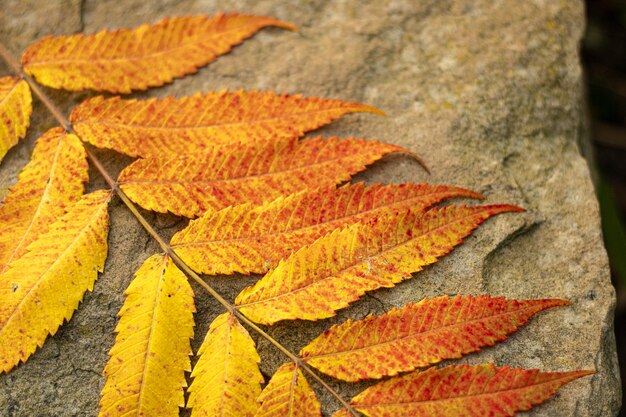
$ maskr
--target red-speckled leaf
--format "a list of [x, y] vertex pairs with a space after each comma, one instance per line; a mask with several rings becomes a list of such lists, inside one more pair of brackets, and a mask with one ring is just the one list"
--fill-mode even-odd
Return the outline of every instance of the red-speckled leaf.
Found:
[[391, 287], [405, 279], [449, 252], [486, 219], [498, 213], [522, 210], [509, 204], [473, 207], [455, 206], [431, 209], [425, 213], [409, 211], [380, 217], [366, 224], [356, 224], [334, 232], [301, 249], [284, 261], [254, 285], [243, 290], [235, 299], [240, 311], [253, 321], [264, 324], [271, 324], [281, 320], [296, 319], [315, 320], [333, 316], [336, 310], [346, 307], [365, 293], [383, 287]]
[[0, 373], [9, 371], [20, 361], [25, 361], [37, 348], [42, 346], [48, 335], [54, 335], [63, 322], [70, 319], [86, 291], [92, 289], [99, 272], [103, 271], [107, 253], [108, 217], [107, 208], [111, 193], [101, 190], [86, 195], [69, 208], [68, 212], [50, 225], [46, 233], [41, 234], [27, 248], [27, 252], [17, 260], [11, 263], [7, 271], [0, 275]]
[[10, 190], [0, 207], [0, 273], [5, 272], [10, 264], [26, 253], [26, 247], [49, 229], [50, 225], [61, 217], [74, 202], [78, 201], [83, 193], [83, 183], [88, 180], [88, 166], [83, 145], [75, 135], [65, 133], [62, 128], [53, 128], [38, 138], [30, 161], [19, 174], [18, 181]]
[[[369, 417], [431, 417], [435, 416], [456, 417], [511, 417], [518, 411], [526, 411], [552, 397], [561, 386], [574, 380], [593, 373], [593, 371], [580, 371], [545, 373], [534, 370], [504, 367], [499, 368], [491, 363], [473, 366], [464, 365], [447, 367], [439, 369], [431, 368], [423, 372], [418, 371], [382, 382], [367, 389], [355, 397], [350, 404], [358, 411]], [[347, 410], [340, 410], [332, 417], [349, 417]]]
[[281, 197], [262, 206], [244, 205], [229, 207], [218, 212], [210, 212], [190, 223], [188, 227], [175, 235], [171, 242], [172, 248], [195, 272], [207, 274], [263, 273], [294, 252], [337, 228], [373, 219], [390, 212], [409, 208], [419, 211], [447, 198], [458, 197], [483, 198], [480, 194], [462, 188], [447, 186], [435, 186], [427, 184], [375, 185], [369, 186], [360, 183], [337, 188], [333, 187], [301, 192], [287, 197]]
[[555, 299], [523, 300], [510, 300], [486, 296], [449, 298], [445, 296], [424, 300], [416, 304], [409, 304], [397, 310], [393, 309], [377, 318], [371, 316], [359, 321], [350, 320], [325, 332], [299, 352], [308, 364], [335, 378], [350, 381], [384, 377], [430, 365], [445, 359], [459, 358], [463, 355], [505, 340], [508, 334], [514, 332], [536, 313], [557, 306], [569, 305], [568, 301]]
[[314, 392], [309, 385], [301, 370], [292, 363], [281, 365], [257, 400], [261, 403], [261, 405], [254, 417], [321, 417], [320, 405]]
[[135, 202], [146, 209], [191, 217], [200, 215], [207, 211], [216, 211], [229, 206], [250, 202], [259, 205], [283, 195], [314, 187], [334, 185], [350, 179], [351, 175], [365, 169], [366, 165], [373, 163], [388, 153], [408, 151], [398, 146], [359, 139], [318, 138], [301, 141], [291, 140], [281, 143], [259, 144], [251, 146], [223, 146], [204, 153], [182, 158], [178, 157], [164, 161], [157, 159], [140, 159], [125, 169], [118, 177], [122, 190]]
[[170, 158], [175, 155], [206, 152], [218, 145], [247, 144], [297, 138], [348, 113], [361, 112], [382, 113], [378, 110], [364, 104], [296, 95], [278, 94], [270, 92], [240, 91], [233, 92], [221, 91], [179, 98], [171, 97], [142, 100], [123, 100], [118, 97], [109, 98], [97, 97], [84, 101], [72, 111], [70, 118], [74, 128], [83, 139], [98, 147], [112, 149], [131, 156]]
[[26, 72], [36, 78], [38, 82], [49, 87], [66, 89], [74, 91], [88, 89], [118, 93], [129, 93], [133, 90], [143, 90], [170, 82], [175, 78], [196, 72], [198, 68], [214, 61], [217, 56], [227, 52], [263, 27], [274, 26], [295, 30], [294, 25], [268, 17], [221, 13], [213, 17], [201, 16], [191, 16], [166, 18], [153, 25], [145, 24], [133, 29], [124, 29], [112, 31], [105, 30], [91, 35], [78, 34], [67, 36], [47, 36], [29, 47], [22, 56], [22, 64]]
[[17, 77], [4, 77], [0, 79], [0, 162], [11, 147], [17, 144], [18, 140], [24, 137], [30, 122], [30, 118], [32, 111], [32, 99], [30, 89], [27, 82]]

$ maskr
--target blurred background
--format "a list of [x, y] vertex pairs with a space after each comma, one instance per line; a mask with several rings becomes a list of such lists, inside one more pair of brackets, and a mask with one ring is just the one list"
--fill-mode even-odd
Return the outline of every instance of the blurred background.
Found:
[[[622, 384], [626, 381], [626, 188], [626, 0], [587, 0], [587, 31], [583, 43], [582, 54], [583, 64], [585, 68], [592, 144], [595, 155], [597, 172], [597, 191], [601, 207], [605, 243], [610, 259], [613, 282], [617, 291], [617, 300], [615, 328], [621, 372]], [[626, 417], [625, 400], [620, 417]]]

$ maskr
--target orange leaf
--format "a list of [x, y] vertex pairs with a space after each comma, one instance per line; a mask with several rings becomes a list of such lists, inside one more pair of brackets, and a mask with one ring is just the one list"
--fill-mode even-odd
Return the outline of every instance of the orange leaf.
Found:
[[492, 346], [497, 342], [505, 340], [507, 335], [514, 332], [536, 313], [556, 306], [569, 305], [567, 301], [555, 299], [533, 300], [507, 300], [503, 298], [492, 298], [488, 296], [450, 298], [443, 296], [407, 305], [398, 310], [394, 309], [378, 317], [371, 316], [359, 321], [350, 320], [325, 332], [299, 352], [307, 363], [327, 374], [339, 379], [350, 381], [384, 377], [430, 365], [445, 359], [459, 358], [464, 354], [476, 351], [485, 346]]
[[46, 232], [51, 224], [64, 214], [69, 207], [80, 198], [83, 192], [83, 182], [88, 181], [88, 167], [85, 151], [82, 144], [76, 136], [64, 133], [62, 128], [53, 128], [38, 139], [30, 161], [19, 175], [17, 184], [11, 188], [0, 209], [0, 273], [4, 272], [12, 261], [19, 259], [26, 251], [26, 247], [40, 235]]
[[46, 86], [74, 91], [88, 89], [118, 93], [129, 93], [133, 90], [143, 90], [170, 82], [175, 78], [196, 72], [198, 68], [214, 61], [217, 56], [227, 52], [263, 27], [274, 26], [295, 30], [295, 26], [272, 18], [231, 13], [212, 16], [178, 17], [166, 18], [155, 24], [145, 24], [133, 29], [124, 29], [112, 31], [104, 30], [93, 35], [47, 36], [29, 47], [22, 56], [22, 64], [26, 72], [36, 78], [38, 82]]
[[253, 143], [297, 138], [348, 113], [359, 112], [381, 113], [376, 109], [366, 105], [314, 97], [304, 98], [299, 95], [279, 95], [270, 92], [246, 91], [239, 90], [231, 93], [226, 91], [199, 94], [189, 97], [140, 100], [123, 100], [118, 97], [107, 99], [96, 97], [85, 101], [73, 109], [70, 118], [75, 129], [82, 139], [100, 148], [108, 148], [132, 156], [170, 158], [175, 155], [212, 151], [214, 146], [226, 144]]
[[32, 112], [32, 99], [30, 89], [27, 82], [17, 77], [5, 77], [0, 79], [0, 162], [11, 147], [17, 144], [18, 140], [24, 137], [30, 122], [30, 116]]
[[416, 210], [424, 209], [446, 198], [462, 196], [476, 198], [483, 198], [478, 194], [462, 188], [446, 186], [433, 186], [428, 184], [374, 185], [367, 187], [362, 183], [337, 188], [324, 188], [313, 191], [305, 191], [286, 197], [281, 197], [262, 206], [244, 205], [229, 207], [218, 212], [210, 212], [191, 222], [187, 228], [173, 236], [171, 244], [176, 253], [196, 272], [206, 274], [263, 273], [294, 252], [337, 228], [373, 219], [391, 211], [409, 208]]
[[[418, 371], [379, 383], [367, 389], [355, 397], [350, 404], [358, 411], [369, 417], [399, 417], [403, 416], [420, 417], [442, 416], [451, 417], [485, 416], [496, 417], [509, 417], [514, 415], [516, 411], [526, 411], [552, 397], [561, 386], [574, 380], [595, 373], [591, 371], [581, 371], [542, 373], [537, 370], [527, 370], [505, 367], [496, 367], [492, 363], [473, 366], [464, 365], [444, 367], [440, 369], [430, 368], [422, 373]], [[340, 410], [332, 417], [349, 417], [347, 410]]]
[[25, 361], [44, 341], [49, 334], [54, 335], [63, 321], [70, 319], [86, 291], [92, 289], [99, 272], [103, 270], [107, 252], [108, 217], [107, 208], [111, 193], [100, 190], [84, 196], [68, 210], [66, 214], [49, 226], [48, 231], [28, 246], [28, 252], [10, 265], [7, 271], [0, 276], [0, 357], [0, 372], [7, 372], [20, 361]]
[[423, 266], [436, 262], [437, 258], [448, 253], [487, 218], [499, 213], [523, 210], [507, 204], [475, 207], [455, 206], [432, 209], [425, 213], [410, 211], [380, 217], [366, 224], [356, 224], [334, 232], [301, 249], [268, 273], [254, 285], [243, 290], [235, 299], [240, 311], [253, 321], [263, 324], [271, 324], [281, 320], [292, 319], [316, 320], [333, 316], [336, 310], [346, 307], [365, 293], [383, 287], [391, 287], [421, 270]]
[[193, 382], [188, 390], [189, 398], [186, 407], [192, 409], [191, 417], [252, 417], [259, 406], [255, 399], [261, 394], [261, 384], [264, 380], [258, 368], [260, 358], [256, 350], [254, 342], [247, 331], [239, 322], [233, 314], [225, 313], [216, 318], [212, 323], [204, 341], [198, 352], [199, 358], [192, 372]]
[[398, 146], [363, 140], [331, 138], [327, 140], [318, 138], [303, 141], [291, 140], [287, 142], [258, 144], [251, 146], [222, 146], [198, 155], [161, 161], [156, 159], [140, 159], [129, 166], [120, 175], [119, 180], [122, 190], [135, 202], [146, 209], [190, 217], [198, 216], [207, 211], [216, 211], [229, 206], [250, 202], [258, 205], [282, 195], [300, 191], [309, 187], [328, 186], [349, 180], [351, 176], [388, 153], [408, 151]]
[[300, 369], [296, 368], [295, 364], [289, 363], [281, 366], [276, 372], [257, 400], [262, 403], [254, 417], [321, 417], [320, 405], [314, 392], [310, 387]]

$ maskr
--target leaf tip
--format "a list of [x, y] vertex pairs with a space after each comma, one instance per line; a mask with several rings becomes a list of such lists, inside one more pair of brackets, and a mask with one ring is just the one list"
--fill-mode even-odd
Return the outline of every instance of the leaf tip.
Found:
[[580, 370], [576, 371], [573, 371], [573, 375], [574, 373], [578, 379], [579, 378], [586, 376], [593, 375], [597, 372], [594, 370]]
[[543, 300], [548, 308], [564, 306], [568, 306], [572, 305], [572, 302], [568, 300], [562, 299], [546, 299], [544, 300]]
[[18, 359], [19, 360], [11, 362], [12, 361], [6, 360], [2, 360], [4, 359], [0, 358], [0, 375], [5, 375], [12, 371], [15, 367], [19, 365], [22, 360]]
[[421, 158], [421, 157], [411, 150], [406, 148], [402, 146], [385, 143], [381, 142], [376, 142], [383, 145], [386, 149], [385, 154], [400, 153], [406, 154], [418, 162], [419, 165], [430, 175], [430, 171], [429, 169]]
[[509, 212], [526, 212], [526, 209], [525, 209], [521, 207], [509, 204], [495, 204], [490, 206], [489, 206], [493, 212], [494, 215], [497, 214]]
[[426, 172], [429, 176], [431, 174], [430, 170], [421, 157], [414, 152], [403, 147], [398, 146], [396, 150], [393, 152], [400, 152], [404, 153], [408, 155], [416, 161]]
[[578, 379], [595, 374], [597, 372], [594, 370], [573, 370], [575, 371], [557, 372], [551, 374], [561, 381], [559, 386], [562, 386], [571, 382]]
[[358, 111], [384, 116], [387, 116], [385, 112], [382, 110], [370, 105], [365, 104], [361, 104], [359, 109]]
[[273, 24], [276, 27], [288, 30], [294, 32], [298, 32], [299, 28], [296, 24], [280, 20], [275, 20]]
[[418, 155], [414, 153], [410, 153], [410, 154], [418, 163], [426, 172], [426, 173], [430, 175], [431, 173], [428, 167], [425, 163]]
[[465, 189], [465, 194], [462, 196], [469, 198], [471, 198], [479, 200], [486, 200], [486, 197], [482, 194], [481, 193], [470, 190]]

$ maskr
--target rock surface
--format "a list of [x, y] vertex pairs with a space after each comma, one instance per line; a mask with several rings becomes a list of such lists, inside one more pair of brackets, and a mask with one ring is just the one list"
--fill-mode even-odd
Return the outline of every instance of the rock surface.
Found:
[[[368, 103], [384, 110], [388, 116], [351, 115], [321, 130], [324, 135], [371, 137], [408, 147], [421, 155], [433, 172], [428, 177], [414, 161], [400, 157], [387, 158], [357, 178], [371, 182], [429, 182], [465, 186], [485, 194], [490, 202], [505, 202], [525, 206], [527, 213], [503, 215], [489, 221], [452, 254], [394, 289], [375, 292], [331, 320], [315, 323], [286, 323], [268, 330], [294, 352], [332, 323], [382, 312], [391, 306], [443, 294], [488, 294], [519, 298], [557, 297], [572, 300], [572, 306], [540, 314], [507, 342], [467, 357], [462, 362], [484, 362], [554, 371], [595, 368], [597, 374], [566, 385], [554, 399], [521, 416], [613, 417], [619, 408], [620, 387], [612, 324], [614, 295], [600, 232], [598, 209], [586, 161], [581, 155], [578, 142], [584, 140], [582, 91], [578, 47], [584, 26], [582, 1], [405, 0], [361, 1], [173, 1], [27, 1], [0, 0], [0, 38], [17, 56], [28, 44], [46, 34], [93, 32], [106, 27], [131, 27], [172, 15], [212, 13], [227, 10], [274, 16], [300, 25], [300, 33], [268, 29], [192, 76], [136, 96], [188, 95], [202, 91], [245, 88], [323, 96]], [[158, 248], [118, 199], [111, 206], [110, 251], [106, 269], [71, 320], [28, 361], [0, 379], [0, 416], [96, 416], [103, 379], [101, 374], [114, 339], [116, 315], [133, 272]], [[56, 123], [38, 102], [28, 138], [10, 152], [0, 166], [0, 195], [4, 195], [29, 157], [36, 137]], [[211, 320], [222, 310], [196, 285], [198, 308], [195, 347], [201, 342]], [[217, 278], [209, 278], [214, 287], [231, 299], [255, 278]], [[267, 377], [286, 359], [260, 339], [263, 372]], [[165, 237], [186, 224], [177, 218], [145, 213]], [[94, 93], [68, 93], [46, 90], [64, 111]], [[114, 173], [130, 161], [111, 152], [98, 153]], [[339, 406], [315, 384], [327, 416]], [[347, 398], [365, 387], [330, 382]], [[95, 170], [90, 188], [104, 187]], [[1, 75], [11, 73], [0, 64]]]

